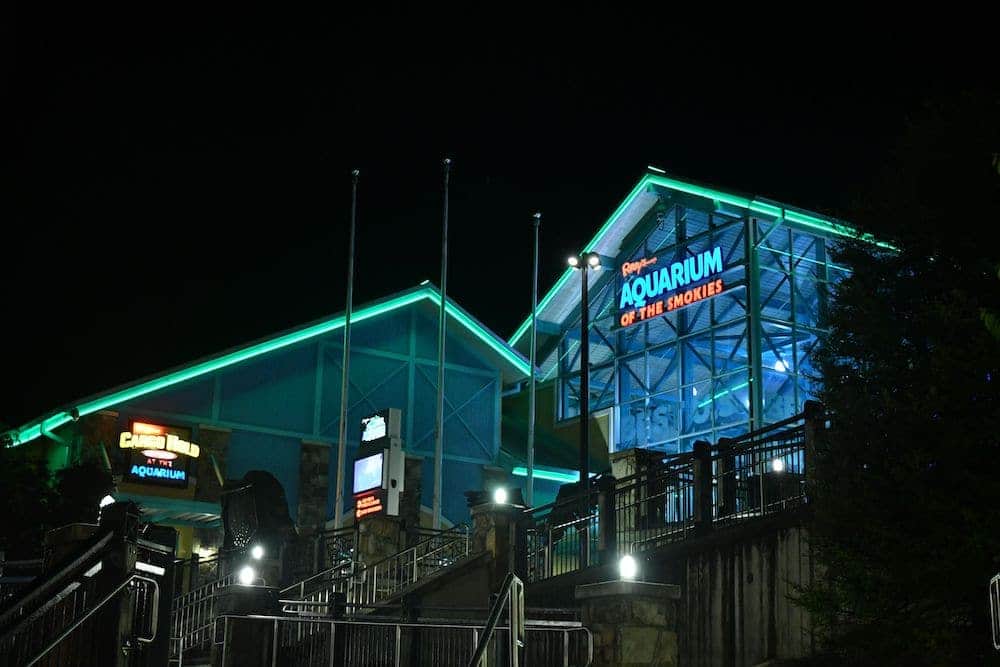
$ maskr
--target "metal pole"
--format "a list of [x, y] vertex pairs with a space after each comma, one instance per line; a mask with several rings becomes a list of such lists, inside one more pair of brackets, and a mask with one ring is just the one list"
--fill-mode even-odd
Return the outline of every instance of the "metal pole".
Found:
[[355, 169], [352, 173], [352, 195], [349, 240], [347, 288], [343, 342], [341, 401], [339, 421], [337, 475], [334, 528], [340, 527], [343, 517], [345, 464], [346, 452], [346, 425], [348, 408], [350, 351], [351, 338], [350, 337], [353, 296], [356, 212], [359, 170]]
[[588, 293], [588, 271], [586, 259], [581, 262], [580, 274], [582, 278], [581, 287], [581, 377], [580, 384], [580, 471], [581, 487], [585, 492], [589, 487], [589, 316]]
[[433, 512], [433, 528], [438, 530], [441, 526], [443, 446], [445, 351], [446, 329], [447, 253], [449, 193], [450, 158], [445, 158], [443, 162], [444, 168], [444, 190], [442, 238], [441, 273], [439, 320], [437, 403], [434, 467]]
[[[582, 508], [582, 516], [589, 515], [589, 327], [588, 280], [588, 266], [587, 259], [585, 256], [581, 262], [580, 274], [582, 278], [581, 289], [581, 371], [580, 394], [580, 481]], [[588, 548], [589, 544], [589, 529], [580, 538], [588, 543], [580, 545], [581, 570], [589, 566]]]
[[529, 390], [529, 402], [527, 448], [527, 466], [526, 501], [528, 506], [533, 506], [533, 480], [536, 407], [536, 378], [535, 374], [537, 341], [538, 268], [539, 264], [539, 232], [541, 213], [537, 211], [533, 217], [534, 244], [533, 255], [532, 294], [529, 365], [530, 369]]

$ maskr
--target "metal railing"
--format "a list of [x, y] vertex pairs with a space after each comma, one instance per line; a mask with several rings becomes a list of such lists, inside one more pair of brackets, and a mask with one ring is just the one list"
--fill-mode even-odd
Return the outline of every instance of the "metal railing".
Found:
[[[486, 627], [482, 622], [429, 621], [407, 622], [364, 620], [305, 619], [293, 617], [223, 615], [219, 620], [221, 627], [219, 647], [222, 665], [234, 664], [238, 651], [247, 650], [245, 637], [252, 636], [259, 643], [251, 648], [255, 655], [268, 655], [270, 666], [315, 667], [334, 665], [376, 667], [402, 667], [412, 665], [426, 665], [436, 667], [468, 667]], [[525, 664], [533, 665], [586, 667], [593, 660], [593, 641], [590, 632], [578, 622], [534, 622], [529, 620], [524, 624]], [[490, 644], [491, 664], [503, 664], [509, 639], [509, 625], [497, 625], [494, 629], [497, 638]]]
[[528, 581], [535, 581], [579, 570], [593, 562], [596, 553], [599, 527], [598, 492], [593, 487], [585, 500], [578, 497], [534, 508], [525, 512], [528, 523], [526, 534], [527, 562], [526, 577]]
[[294, 598], [295, 602], [287, 602], [285, 610], [304, 615], [325, 614], [336, 594], [343, 594], [347, 604], [354, 606], [372, 606], [387, 600], [426, 577], [454, 564], [468, 556], [470, 543], [468, 527], [463, 525], [445, 531], [437, 532], [413, 546], [367, 566], [362, 563], [346, 561], [280, 591], [283, 598]]
[[615, 544], [620, 552], [629, 553], [640, 551], [687, 538], [695, 526], [695, 484], [694, 465], [689, 457], [679, 457], [669, 461], [660, 469], [646, 473], [640, 473], [615, 481], [612, 503], [610, 509], [614, 514]]
[[507, 651], [507, 664], [511, 667], [518, 667], [522, 650], [525, 646], [526, 636], [524, 613], [524, 584], [513, 572], [509, 572], [491, 609], [482, 633], [479, 637], [472, 657], [469, 661], [468, 667], [487, 667], [486, 652], [495, 635], [498, 622], [504, 606], [509, 608], [509, 616]]
[[1000, 651], [1000, 573], [992, 577], [989, 586], [989, 600], [991, 623], [992, 638], [994, 649]]
[[[600, 477], [593, 480], [587, 498], [577, 496], [526, 511], [525, 551], [527, 556], [526, 581], [533, 582], [576, 571], [597, 563], [596, 554], [604, 553], [637, 553], [687, 539], [694, 535], [792, 509], [808, 501], [809, 425], [806, 412], [735, 439], [723, 439], [714, 447], [704, 442], [696, 443], [694, 452], [664, 457], [655, 465], [625, 478]], [[824, 418], [819, 410], [810, 419]]]
[[198, 648], [207, 648], [213, 637], [215, 620], [217, 615], [216, 596], [219, 590], [235, 584], [235, 575], [231, 573], [217, 580], [210, 582], [173, 599], [171, 613], [170, 653], [172, 658], [186, 651]]
[[95, 603], [98, 597], [96, 581], [93, 577], [86, 577], [71, 583], [41, 606], [23, 619], [0, 639], [0, 665], [7, 666], [29, 667], [46, 658], [50, 664], [87, 664], [87, 657], [97, 655], [102, 648], [100, 635], [86, 631], [107, 620], [117, 625], [121, 616], [119, 609], [109, 610], [109, 617], [94, 616], [126, 590], [132, 621], [132, 638], [141, 643], [150, 643], [155, 639], [158, 628], [159, 585], [155, 580], [141, 575], [133, 574]]

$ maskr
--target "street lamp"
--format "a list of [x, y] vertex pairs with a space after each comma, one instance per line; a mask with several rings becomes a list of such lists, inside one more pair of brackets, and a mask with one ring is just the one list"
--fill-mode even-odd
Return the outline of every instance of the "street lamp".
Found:
[[589, 331], [588, 274], [588, 270], [601, 270], [600, 256], [593, 252], [585, 252], [579, 255], [568, 257], [568, 264], [581, 273], [581, 353], [580, 400], [579, 410], [580, 426], [580, 473], [581, 487], [585, 497], [589, 487]]

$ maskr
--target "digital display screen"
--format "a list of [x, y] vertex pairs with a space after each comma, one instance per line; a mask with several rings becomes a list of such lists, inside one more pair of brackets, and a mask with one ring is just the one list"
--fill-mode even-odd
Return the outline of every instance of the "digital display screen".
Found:
[[375, 488], [380, 488], [382, 485], [383, 463], [383, 457], [384, 453], [380, 452], [376, 454], [354, 461], [353, 493], [356, 494]]

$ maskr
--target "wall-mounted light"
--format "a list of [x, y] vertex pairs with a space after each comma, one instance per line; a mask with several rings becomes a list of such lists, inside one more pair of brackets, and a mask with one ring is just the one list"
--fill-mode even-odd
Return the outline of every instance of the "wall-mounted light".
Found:
[[252, 586], [257, 577], [257, 574], [254, 568], [248, 565], [241, 568], [238, 574], [238, 579], [240, 584], [246, 586]]
[[619, 575], [622, 580], [634, 580], [638, 572], [638, 566], [636, 560], [631, 555], [625, 554], [619, 561]]

